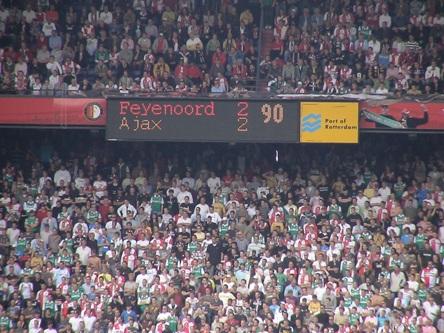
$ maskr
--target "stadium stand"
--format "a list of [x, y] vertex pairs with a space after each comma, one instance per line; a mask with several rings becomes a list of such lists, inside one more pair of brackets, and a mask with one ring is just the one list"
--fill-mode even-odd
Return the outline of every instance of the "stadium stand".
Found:
[[[137, 1], [126, 3], [115, 1], [87, 1], [84, 7], [67, 1], [45, 2], [40, 5], [25, 1], [4, 1], [0, 11], [0, 48], [2, 83], [2, 91], [38, 94], [81, 94], [111, 90], [123, 92], [180, 93], [203, 94], [250, 90], [262, 87], [271, 92], [286, 93], [319, 93], [338, 94], [345, 93], [406, 94], [413, 95], [443, 93], [443, 61], [442, 57], [444, 16], [441, 2], [431, 1], [396, 2], [318, 1], [314, 3], [285, 0], [206, 1], [202, 0], [168, 1]], [[261, 74], [261, 81], [256, 82], [258, 70]], [[261, 11], [263, 7], [263, 24], [261, 29]], [[258, 53], [260, 39], [264, 43]]]
[[109, 90], [122, 92], [167, 93], [173, 92], [197, 94], [220, 93], [231, 91], [242, 91], [255, 88], [259, 31], [260, 6], [258, 0], [238, 1], [218, 1], [188, 0], [180, 1], [156, 0], [152, 1], [136, 0], [127, 2], [115, 1], [88, 1], [77, 4], [70, 1], [3, 1], [0, 10], [0, 34], [1, 88], [3, 92], [28, 93], [36, 95], [74, 95]]
[[[10, 129], [0, 129], [0, 332], [35, 333], [199, 333], [444, 333], [444, 164], [441, 136], [378, 135], [361, 138], [359, 145], [251, 145], [105, 142], [100, 131]], [[33, 0], [0, 0], [0, 82], [2, 94], [66, 97], [103, 94], [202, 95], [263, 90], [270, 93], [381, 94], [420, 96], [443, 93], [444, 1], [291, 0]]]
[[272, 30], [274, 39], [263, 45], [269, 50], [270, 57], [263, 58], [260, 65], [262, 77], [268, 81], [268, 91], [282, 93], [321, 93], [334, 94], [353, 93], [409, 95], [443, 93], [443, 40], [444, 14], [442, 2], [413, 0], [413, 1], [286, 1], [267, 1], [265, 12], [275, 10], [274, 23], [268, 16], [266, 26]]
[[[444, 280], [442, 265], [444, 247], [442, 145], [440, 137], [425, 136], [414, 141], [405, 136], [368, 138], [356, 146], [290, 146], [203, 144], [152, 144], [104, 142], [99, 134], [79, 135], [77, 131], [60, 130], [53, 133], [28, 130], [4, 130], [0, 155], [2, 170], [0, 209], [1, 296], [0, 325], [1, 332], [124, 332], [177, 333], [210, 332], [262, 333], [311, 332], [444, 332], [443, 286]], [[275, 161], [275, 149], [279, 149], [280, 161]]]

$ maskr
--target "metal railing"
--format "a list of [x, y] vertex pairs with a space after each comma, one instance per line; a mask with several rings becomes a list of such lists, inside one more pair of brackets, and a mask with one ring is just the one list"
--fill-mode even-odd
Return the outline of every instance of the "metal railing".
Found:
[[128, 91], [122, 91], [118, 89], [104, 89], [100, 90], [77, 91], [59, 90], [44, 90], [38, 91], [26, 90], [18, 92], [13, 90], [0, 90], [0, 97], [33, 97], [88, 98], [104, 98], [114, 96], [124, 96], [152, 98], [158, 97], [179, 98], [215, 98], [219, 99], [242, 98], [250, 98], [265, 99], [269, 98], [278, 99], [315, 99], [319, 98], [326, 99], [349, 99], [367, 101], [402, 100], [424, 103], [433, 102], [444, 102], [444, 94], [416, 95], [405, 95], [399, 96], [395, 94], [353, 94], [349, 93], [343, 94], [325, 94], [321, 93], [299, 94], [282, 94], [265, 91], [259, 91], [254, 89], [248, 90], [248, 89], [237, 91], [236, 90], [223, 93], [199, 93], [174, 91], [170, 92]]

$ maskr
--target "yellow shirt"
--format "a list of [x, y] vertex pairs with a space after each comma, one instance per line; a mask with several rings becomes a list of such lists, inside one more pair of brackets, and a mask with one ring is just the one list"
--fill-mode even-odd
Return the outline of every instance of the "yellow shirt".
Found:
[[174, 12], [170, 10], [171, 11], [164, 11], [163, 16], [162, 14], [162, 19], [164, 23], [170, 24], [174, 23], [175, 19], [175, 14]]
[[213, 204], [214, 211], [219, 214], [221, 218], [225, 216], [225, 207], [222, 203], [218, 202], [217, 202]]
[[375, 190], [372, 188], [366, 188], [364, 191], [364, 196], [365, 196], [370, 199], [374, 197], [375, 195]]
[[320, 312], [321, 308], [321, 303], [318, 301], [313, 300], [309, 302], [308, 309], [311, 314], [315, 314]]
[[240, 22], [242, 22], [246, 25], [253, 23], [253, 16], [251, 12], [247, 10], [243, 12], [242, 12], [240, 16]]
[[334, 323], [338, 325], [345, 325], [347, 322], [348, 321], [348, 317], [346, 315], [336, 314], [334, 317]]

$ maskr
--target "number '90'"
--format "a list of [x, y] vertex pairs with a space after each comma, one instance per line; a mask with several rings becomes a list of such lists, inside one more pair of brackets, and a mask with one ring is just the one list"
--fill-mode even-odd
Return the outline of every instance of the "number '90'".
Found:
[[282, 105], [280, 104], [276, 104], [272, 106], [268, 104], [264, 104], [261, 108], [261, 112], [264, 117], [264, 120], [263, 120], [265, 124], [269, 123], [271, 121], [278, 124], [282, 122], [284, 118], [284, 109]]

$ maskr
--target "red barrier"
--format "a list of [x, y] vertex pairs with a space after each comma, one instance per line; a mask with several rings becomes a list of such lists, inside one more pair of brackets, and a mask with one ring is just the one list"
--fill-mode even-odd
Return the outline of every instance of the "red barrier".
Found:
[[0, 125], [19, 125], [52, 126], [98, 126], [103, 127], [106, 123], [106, 100], [102, 98], [73, 98], [29, 97], [2, 97], [0, 100]]
[[[106, 125], [107, 101], [103, 98], [68, 98], [4, 96], [0, 98], [0, 125], [47, 126], [69, 126], [102, 127]], [[435, 130], [444, 130], [444, 103], [440, 102], [420, 103], [422, 102], [387, 99], [361, 101], [360, 106], [361, 110], [360, 129], [369, 130], [403, 130], [407, 129], [420, 131]]]

